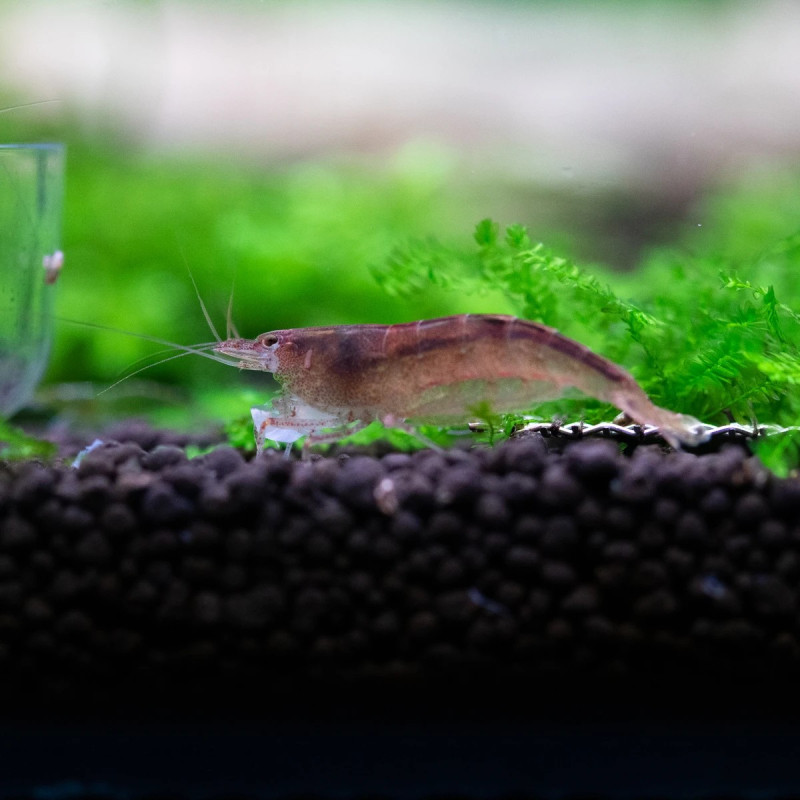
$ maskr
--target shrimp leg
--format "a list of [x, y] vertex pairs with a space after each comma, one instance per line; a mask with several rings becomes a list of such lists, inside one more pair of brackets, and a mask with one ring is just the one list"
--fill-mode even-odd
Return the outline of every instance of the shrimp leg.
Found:
[[[314, 436], [315, 432], [327, 428], [340, 428], [349, 421], [340, 416], [324, 412], [292, 396], [282, 396], [275, 399], [272, 405], [251, 407], [251, 416], [253, 420], [256, 441], [257, 453], [262, 453], [265, 440], [269, 440], [287, 444], [286, 452], [287, 457], [293, 443], [304, 436], [308, 437], [304, 450], [312, 439], [319, 442], [329, 438], [325, 435]], [[342, 437], [340, 433], [328, 440]]]

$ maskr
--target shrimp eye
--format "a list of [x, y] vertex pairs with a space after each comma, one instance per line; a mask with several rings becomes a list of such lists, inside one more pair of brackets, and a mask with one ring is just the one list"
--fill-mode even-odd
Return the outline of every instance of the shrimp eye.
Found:
[[272, 333], [265, 333], [267, 334], [262, 334], [259, 338], [260, 343], [268, 347], [273, 345], [278, 342], [278, 338], [276, 334]]

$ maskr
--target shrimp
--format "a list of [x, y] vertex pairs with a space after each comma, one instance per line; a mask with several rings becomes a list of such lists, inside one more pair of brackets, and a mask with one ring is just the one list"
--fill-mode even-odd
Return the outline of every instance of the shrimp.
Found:
[[664, 439], [674, 447], [702, 442], [698, 420], [655, 406], [628, 372], [581, 344], [540, 323], [503, 315], [467, 314], [392, 325], [371, 324], [300, 328], [266, 332], [253, 339], [234, 338], [220, 342], [211, 349], [238, 363], [239, 368], [272, 372], [284, 390], [269, 408], [252, 408], [258, 451], [266, 439], [290, 444], [305, 435], [320, 442], [322, 428], [361, 427], [376, 419], [387, 425], [421, 422], [456, 423], [470, 418], [470, 409], [486, 402], [495, 413], [524, 411], [541, 401], [558, 398], [570, 387], [618, 407], [636, 423], [656, 426]]

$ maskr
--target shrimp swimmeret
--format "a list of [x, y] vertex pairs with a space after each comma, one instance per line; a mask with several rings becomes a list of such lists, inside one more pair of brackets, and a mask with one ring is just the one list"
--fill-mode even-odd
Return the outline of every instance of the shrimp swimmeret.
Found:
[[703, 438], [695, 419], [655, 406], [628, 372], [579, 343], [542, 324], [504, 315], [467, 314], [393, 325], [346, 325], [280, 330], [264, 333], [254, 339], [233, 338], [217, 343], [212, 350], [233, 360], [240, 368], [272, 372], [284, 390], [268, 410], [258, 407], [252, 409], [259, 451], [265, 439], [290, 443], [308, 434], [310, 440], [323, 429], [365, 425], [376, 419], [388, 425], [402, 421], [462, 422], [470, 418], [470, 409], [484, 403], [497, 413], [529, 410], [536, 402], [558, 398], [570, 387], [617, 407], [637, 423], [655, 426], [671, 446], [698, 444]]

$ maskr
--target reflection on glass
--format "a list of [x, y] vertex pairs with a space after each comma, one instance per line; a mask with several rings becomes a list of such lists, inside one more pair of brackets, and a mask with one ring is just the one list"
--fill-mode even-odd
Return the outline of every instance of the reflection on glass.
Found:
[[63, 257], [59, 249], [61, 214], [63, 195], [64, 149], [61, 144], [0, 145], [0, 417], [8, 417], [28, 402], [45, 369], [50, 349], [53, 327], [53, 295]]

